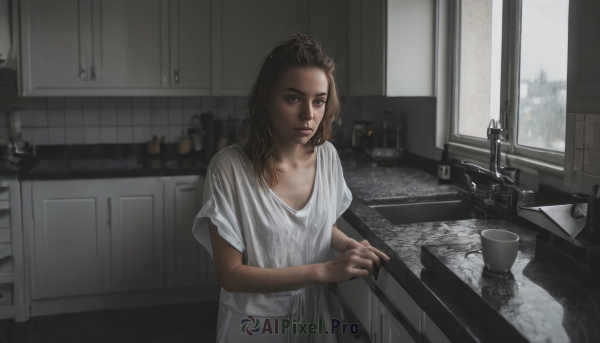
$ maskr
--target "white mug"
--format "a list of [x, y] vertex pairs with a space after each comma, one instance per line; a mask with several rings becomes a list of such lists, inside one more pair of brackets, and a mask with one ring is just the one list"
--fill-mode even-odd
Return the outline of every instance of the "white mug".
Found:
[[485, 265], [490, 271], [500, 273], [505, 273], [509, 272], [516, 259], [519, 245], [519, 236], [516, 234], [508, 231], [493, 229], [483, 230], [481, 234], [481, 240], [482, 252]]

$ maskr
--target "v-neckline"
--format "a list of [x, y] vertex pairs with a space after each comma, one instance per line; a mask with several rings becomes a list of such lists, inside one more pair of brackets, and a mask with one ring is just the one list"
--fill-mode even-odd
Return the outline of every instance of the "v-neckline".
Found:
[[273, 190], [274, 189], [269, 188], [269, 191], [275, 199], [283, 205], [287, 209], [295, 214], [303, 211], [308, 208], [310, 204], [311, 204], [316, 193], [319, 179], [320, 155], [318, 150], [318, 146], [315, 146], [315, 153], [318, 155], [316, 156], [315, 175], [314, 182], [312, 188], [312, 192], [310, 197], [306, 204], [299, 210], [295, 210], [279, 197]]
[[[295, 210], [284, 201], [270, 188], [268, 188], [269, 192], [275, 200], [288, 210], [295, 214], [299, 213], [307, 209], [312, 202], [316, 195], [318, 184], [320, 177], [319, 169], [320, 165], [320, 157], [319, 146], [315, 146], [316, 159], [315, 172], [315, 176], [311, 195], [307, 203], [299, 210]], [[240, 151], [246, 159], [252, 167], [252, 162], [245, 152], [242, 145], [238, 147]]]

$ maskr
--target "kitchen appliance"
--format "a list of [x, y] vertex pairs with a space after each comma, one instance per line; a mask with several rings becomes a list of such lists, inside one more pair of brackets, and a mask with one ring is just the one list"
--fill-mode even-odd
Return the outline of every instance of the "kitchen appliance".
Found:
[[376, 136], [373, 139], [375, 147], [372, 149], [371, 154], [372, 159], [382, 164], [394, 164], [399, 163], [402, 159], [403, 152], [402, 141], [402, 132], [403, 126], [401, 121], [398, 121], [394, 124], [390, 124], [386, 121], [383, 121], [379, 127], [375, 129]]
[[369, 126], [371, 125], [371, 122], [362, 120], [353, 120], [352, 141], [352, 147], [356, 150], [364, 150], [370, 148], [371, 138], [373, 131], [369, 130]]
[[203, 133], [200, 116], [198, 114], [194, 114], [191, 119], [191, 128], [187, 132], [188, 136], [192, 143], [194, 151], [199, 151], [203, 149]]

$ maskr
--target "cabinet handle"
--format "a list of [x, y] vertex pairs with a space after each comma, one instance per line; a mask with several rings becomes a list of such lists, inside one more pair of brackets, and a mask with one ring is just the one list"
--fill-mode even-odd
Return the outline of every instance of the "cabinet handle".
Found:
[[179, 82], [179, 74], [177, 70], [175, 71], [174, 72], [174, 79], [176, 84], [180, 83]]
[[79, 76], [82, 81], [85, 81], [85, 70], [86, 69], [82, 68], [79, 73]]
[[91, 69], [91, 80], [95, 82], [96, 81], [95, 76], [95, 66], [92, 66]]
[[112, 227], [112, 198], [110, 195], [107, 200], [108, 200], [108, 221], [109, 227], [113, 228]]

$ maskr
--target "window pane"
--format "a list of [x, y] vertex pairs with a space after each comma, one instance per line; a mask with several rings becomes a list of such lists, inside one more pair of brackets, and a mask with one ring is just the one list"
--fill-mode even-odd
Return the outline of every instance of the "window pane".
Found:
[[502, 0], [463, 0], [461, 4], [460, 49], [460, 64], [458, 110], [458, 133], [462, 135], [487, 138], [487, 129], [490, 119], [499, 119], [500, 99], [502, 32]]
[[518, 144], [565, 152], [566, 100], [567, 55], [568, 41], [568, 0], [522, 0], [522, 20], [520, 70], [520, 87], [518, 123]]

